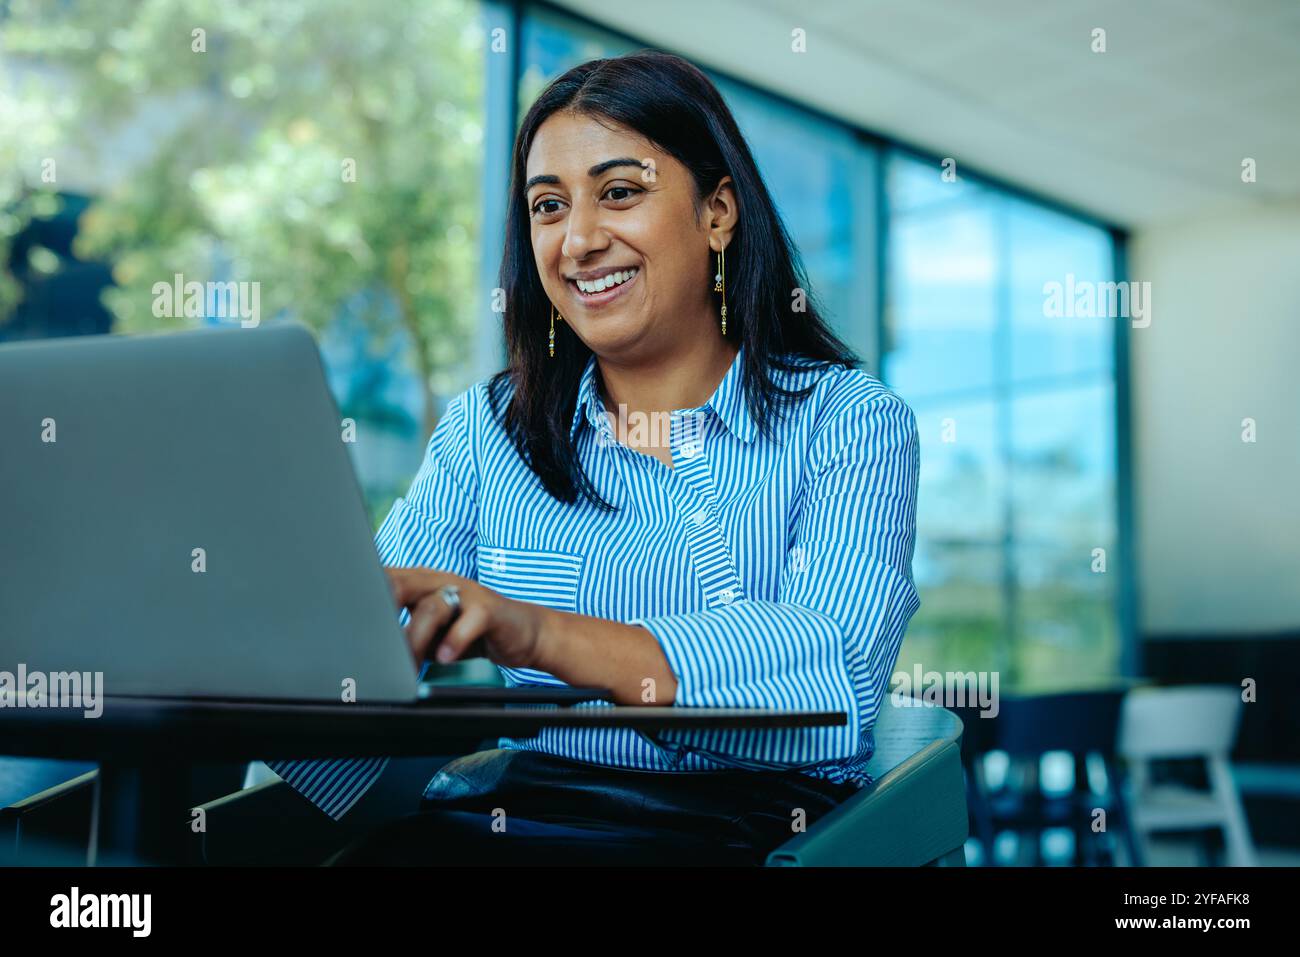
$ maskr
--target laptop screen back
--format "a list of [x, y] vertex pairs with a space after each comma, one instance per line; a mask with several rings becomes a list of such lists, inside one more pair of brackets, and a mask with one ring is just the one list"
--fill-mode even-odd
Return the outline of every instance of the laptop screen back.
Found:
[[294, 322], [254, 328], [217, 328], [148, 336], [97, 336], [0, 347], [0, 672], [102, 672], [104, 695], [165, 695], [340, 700], [351, 682], [359, 701], [410, 701], [415, 694], [415, 675], [375, 548], [372, 530], [311, 333]]

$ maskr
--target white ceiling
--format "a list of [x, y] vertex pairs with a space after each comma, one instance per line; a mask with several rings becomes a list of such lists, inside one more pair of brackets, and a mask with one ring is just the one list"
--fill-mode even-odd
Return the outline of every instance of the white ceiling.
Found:
[[[983, 171], [1116, 223], [1133, 227], [1240, 211], [1245, 206], [1300, 200], [1300, 0], [849, 0], [563, 0], [562, 5], [660, 48], [668, 49], [906, 143]], [[1246, 156], [1257, 162], [1257, 183], [1243, 184], [1240, 169]], [[790, 52], [791, 30], [806, 30], [807, 53]], [[1105, 28], [1107, 52], [1092, 52], [1092, 30]]]

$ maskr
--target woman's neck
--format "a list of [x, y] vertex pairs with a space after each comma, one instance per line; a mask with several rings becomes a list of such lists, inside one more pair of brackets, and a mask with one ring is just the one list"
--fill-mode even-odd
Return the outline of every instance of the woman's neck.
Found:
[[738, 346], [717, 336], [708, 347], [698, 345], [656, 357], [651, 361], [632, 364], [598, 358], [606, 408], [617, 417], [621, 405], [628, 416], [639, 412], [648, 416], [701, 406], [711, 397], [731, 367], [738, 352]]

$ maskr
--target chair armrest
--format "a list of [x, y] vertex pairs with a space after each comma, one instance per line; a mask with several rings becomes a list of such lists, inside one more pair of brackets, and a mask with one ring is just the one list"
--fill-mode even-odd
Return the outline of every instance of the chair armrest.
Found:
[[378, 824], [417, 810], [422, 789], [439, 769], [457, 755], [392, 759], [382, 775], [349, 812], [336, 822], [278, 777], [197, 806], [203, 811], [203, 831], [191, 832], [190, 860], [195, 863], [221, 865], [317, 865]]
[[[343, 846], [353, 836], [352, 829], [334, 821], [314, 807], [282, 780], [275, 779], [199, 805], [200, 819], [192, 815], [190, 860], [195, 863], [232, 866], [251, 865], [315, 865]], [[195, 831], [194, 819], [201, 821], [201, 830]]]
[[918, 866], [929, 864], [960, 848], [970, 833], [959, 744], [952, 740], [937, 740], [911, 756], [870, 786], [853, 796], [798, 835], [768, 854], [767, 866]]
[[6, 863], [42, 862], [54, 851], [74, 852], [83, 865], [89, 843], [95, 788], [99, 772], [92, 770], [0, 809], [0, 834], [12, 850], [13, 859]]

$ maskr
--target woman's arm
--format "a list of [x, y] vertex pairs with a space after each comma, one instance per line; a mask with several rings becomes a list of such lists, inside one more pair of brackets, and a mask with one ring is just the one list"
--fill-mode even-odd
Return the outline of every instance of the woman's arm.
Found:
[[[443, 663], [482, 654], [501, 667], [544, 671], [572, 686], [608, 688], [617, 704], [672, 705], [678, 684], [660, 644], [646, 629], [610, 620], [556, 610], [537, 604], [508, 598], [472, 580], [431, 568], [386, 568], [397, 604], [411, 612], [405, 632], [417, 667], [430, 656]], [[454, 613], [438, 592], [446, 584], [459, 590], [460, 610]]]
[[543, 609], [541, 651], [538, 668], [559, 678], [571, 686], [609, 688], [617, 704], [666, 706], [675, 703], [677, 680], [659, 643], [646, 628], [589, 616]]

